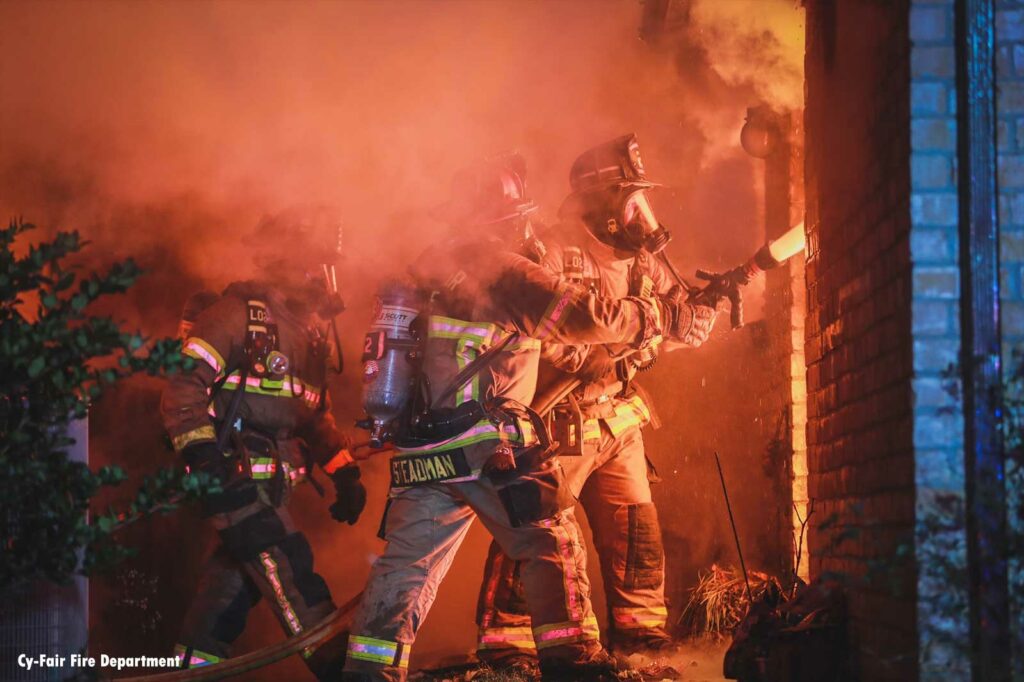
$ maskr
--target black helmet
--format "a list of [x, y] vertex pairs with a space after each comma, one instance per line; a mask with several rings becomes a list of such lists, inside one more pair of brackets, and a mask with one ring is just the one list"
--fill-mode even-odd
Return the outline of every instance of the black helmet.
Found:
[[340, 210], [330, 205], [304, 205], [291, 207], [273, 215], [265, 215], [250, 234], [243, 237], [242, 242], [250, 250], [255, 264], [264, 278], [275, 283], [281, 288], [308, 298], [318, 312], [327, 319], [345, 308], [338, 293], [336, 266], [340, 264], [343, 221]]
[[510, 153], [474, 163], [457, 171], [452, 181], [450, 199], [432, 212], [435, 217], [454, 226], [486, 226], [524, 217], [536, 211], [538, 206], [527, 196], [525, 183], [526, 177], [525, 160], [517, 153]]
[[617, 249], [629, 251], [649, 250], [653, 253], [661, 250], [669, 241], [669, 233], [657, 222], [645, 191], [660, 184], [648, 180], [635, 133], [627, 134], [587, 150], [578, 157], [570, 169], [570, 184], [573, 192], [563, 204], [560, 214], [575, 214], [582, 218], [595, 237]]

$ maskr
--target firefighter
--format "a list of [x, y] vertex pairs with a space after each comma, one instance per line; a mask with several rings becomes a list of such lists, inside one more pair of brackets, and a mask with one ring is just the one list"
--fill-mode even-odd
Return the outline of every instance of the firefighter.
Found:
[[[346, 436], [338, 431], [330, 409], [326, 387], [330, 349], [323, 320], [331, 320], [343, 307], [336, 293], [325, 286], [323, 273], [331, 274], [336, 248], [313, 249], [319, 237], [332, 242], [337, 228], [322, 210], [309, 216], [292, 212], [262, 221], [249, 241], [262, 276], [258, 280], [233, 282], [218, 296], [200, 292], [186, 304], [184, 353], [195, 359], [194, 370], [170, 377], [160, 402], [163, 419], [174, 446], [190, 470], [205, 472], [221, 480], [223, 491], [203, 499], [202, 512], [219, 534], [219, 545], [203, 571], [198, 591], [187, 612], [176, 653], [185, 668], [211, 664], [224, 659], [243, 630], [251, 607], [265, 597], [286, 633], [294, 636], [330, 615], [336, 608], [325, 581], [314, 571], [312, 550], [305, 536], [296, 529], [287, 507], [292, 487], [307, 477], [312, 480], [311, 464], [318, 464], [333, 480], [337, 499], [330, 509], [333, 519], [354, 525], [365, 504], [366, 494]], [[338, 679], [343, 661], [345, 644], [339, 639], [304, 652], [305, 662], [318, 679]]]
[[[349, 680], [405, 680], [411, 647], [458, 548], [474, 518], [479, 518], [505, 553], [519, 562], [533, 628], [523, 635], [535, 642], [545, 679], [601, 679], [615, 676], [614, 661], [600, 645], [572, 497], [539, 416], [528, 408], [535, 390], [541, 342], [622, 343], [634, 349], [647, 349], [664, 336], [683, 339], [702, 312], [689, 305], [647, 297], [612, 298], [597, 296], [577, 284], [564, 282], [532, 260], [545, 252], [531, 228], [530, 216], [537, 207], [526, 197], [522, 159], [516, 155], [480, 163], [457, 174], [445, 213], [454, 235], [425, 252], [410, 268], [410, 290], [419, 291], [422, 383], [432, 395], [394, 440], [399, 454], [391, 459], [391, 491], [382, 530], [388, 545], [373, 567], [364, 597], [353, 623], [345, 669]], [[375, 360], [365, 366], [368, 375], [380, 368]]]
[[[560, 460], [572, 493], [584, 506], [600, 560], [609, 614], [608, 641], [613, 652], [628, 654], [641, 649], [662, 649], [672, 643], [665, 629], [667, 614], [664, 592], [664, 553], [656, 509], [653, 504], [641, 429], [651, 420], [651, 407], [631, 381], [638, 367], [648, 367], [655, 361], [657, 349], [636, 353], [620, 347], [544, 345], [544, 385], [578, 385], [551, 409], [552, 438], [560, 443]], [[636, 137], [628, 134], [584, 152], [571, 167], [570, 181], [573, 192], [560, 210], [561, 225], [552, 230], [554, 238], [544, 235], [548, 248], [542, 264], [552, 272], [599, 295], [616, 298], [670, 295], [674, 283], [653, 254], [667, 244], [668, 234], [656, 219], [646, 193], [655, 184], [648, 181]], [[492, 541], [478, 604], [478, 657], [496, 667], [529, 667], [536, 654], [529, 634], [531, 623], [523, 602], [519, 567]], [[711, 307], [698, 307], [694, 328], [673, 346], [697, 347], [708, 337], [716, 315]]]

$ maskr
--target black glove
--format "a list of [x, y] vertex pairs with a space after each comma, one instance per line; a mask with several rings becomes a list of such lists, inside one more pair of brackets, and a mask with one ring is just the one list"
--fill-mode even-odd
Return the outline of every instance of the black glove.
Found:
[[663, 333], [670, 339], [692, 347], [698, 347], [706, 341], [712, 330], [717, 314], [716, 308], [707, 305], [678, 302], [662, 299], [660, 303], [667, 319], [663, 319]]
[[357, 465], [351, 464], [334, 472], [331, 477], [335, 487], [336, 495], [336, 500], [329, 508], [331, 517], [338, 522], [345, 522], [352, 526], [357, 521], [366, 504], [367, 495], [365, 487], [360, 481], [360, 471]]
[[191, 443], [183, 448], [181, 454], [191, 472], [200, 471], [216, 477], [223, 483], [227, 482], [231, 475], [230, 461], [221, 451], [214, 442], [208, 441]]

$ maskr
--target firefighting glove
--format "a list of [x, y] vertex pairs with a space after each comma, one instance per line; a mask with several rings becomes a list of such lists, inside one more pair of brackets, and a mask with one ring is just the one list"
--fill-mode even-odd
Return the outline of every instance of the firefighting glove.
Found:
[[200, 471], [216, 477], [220, 480], [222, 484], [227, 482], [231, 473], [230, 460], [225, 456], [214, 442], [210, 441], [192, 443], [184, 447], [181, 452], [182, 456], [190, 471]]
[[590, 383], [610, 377], [617, 377], [621, 375], [627, 362], [622, 353], [614, 351], [606, 345], [595, 345], [590, 348], [588, 355], [575, 375], [582, 383]]
[[330, 515], [337, 522], [345, 522], [352, 526], [357, 521], [366, 504], [367, 495], [365, 487], [360, 481], [360, 471], [357, 465], [352, 464], [337, 470], [331, 476], [336, 492], [336, 500], [329, 508]]
[[706, 341], [712, 330], [717, 314], [716, 308], [700, 304], [694, 304], [683, 302], [671, 302], [663, 301], [663, 310], [667, 313], [663, 330], [668, 338], [694, 348], [698, 347]]

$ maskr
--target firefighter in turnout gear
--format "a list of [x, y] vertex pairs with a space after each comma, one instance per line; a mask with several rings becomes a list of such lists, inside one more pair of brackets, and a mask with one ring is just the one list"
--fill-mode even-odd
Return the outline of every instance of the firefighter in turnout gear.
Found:
[[[367, 499], [345, 437], [336, 428], [325, 387], [331, 350], [318, 315], [329, 318], [344, 306], [323, 284], [324, 276], [297, 259], [327, 264], [331, 249], [315, 255], [311, 248], [291, 259], [261, 250], [275, 243], [301, 244], [311, 236], [302, 232], [311, 225], [281, 216], [261, 222], [255, 236], [256, 261], [265, 274], [264, 280], [233, 282], [218, 296], [200, 293], [186, 303], [184, 353], [195, 359], [194, 370], [170, 377], [161, 401], [162, 416], [173, 443], [191, 471], [204, 471], [221, 479], [223, 491], [203, 500], [203, 513], [217, 530], [220, 542], [202, 574], [197, 593], [187, 613], [176, 650], [184, 668], [222, 661], [244, 628], [249, 610], [265, 597], [286, 633], [294, 636], [330, 615], [336, 608], [326, 583], [314, 570], [311, 547], [303, 534], [296, 529], [287, 508], [292, 486], [312, 475], [311, 464], [317, 464], [333, 478], [338, 498], [330, 510], [336, 520], [355, 523]], [[337, 679], [343, 663], [344, 643], [340, 638], [304, 652], [305, 663], [319, 679]], [[329, 266], [315, 266], [330, 273]]]
[[[651, 420], [651, 406], [631, 380], [638, 368], [648, 368], [656, 358], [653, 350], [637, 352], [621, 347], [544, 344], [542, 382], [563, 380], [568, 372], [580, 383], [549, 412], [553, 439], [559, 442], [560, 461], [570, 488], [585, 509], [601, 564], [609, 613], [608, 640], [613, 652], [630, 653], [639, 649], [664, 648], [671, 641], [665, 629], [667, 614], [664, 592], [664, 554], [656, 510], [653, 504], [641, 429]], [[548, 249], [542, 264], [566, 281], [576, 283], [601, 296], [615, 298], [669, 295], [673, 284], [667, 272], [651, 253], [667, 244], [667, 234], [655, 219], [645, 192], [654, 185], [647, 180], [635, 136], [626, 135], [580, 155], [570, 172], [573, 192], [561, 210], [562, 224], [545, 236]], [[521, 567], [492, 541], [478, 604], [478, 658], [501, 667], [526, 665], [536, 654], [530, 634], [531, 619], [522, 602]], [[699, 346], [711, 332], [716, 310], [705, 306], [688, 306], [688, 329], [675, 341], [661, 346]]]
[[[454, 236], [428, 250], [411, 266], [409, 290], [419, 292], [417, 324], [421, 332], [421, 385], [431, 396], [415, 401], [410, 416], [393, 436], [398, 453], [391, 461], [391, 489], [382, 531], [388, 545], [375, 563], [349, 641], [345, 680], [405, 680], [411, 648], [440, 584], [473, 520], [478, 516], [503, 551], [519, 563], [533, 627], [523, 636], [536, 643], [544, 678], [575, 680], [614, 675], [614, 663], [599, 642], [573, 500], [540, 418], [527, 407], [534, 398], [541, 342], [622, 343], [635, 349], [650, 347], [659, 337], [678, 333], [679, 305], [654, 299], [600, 297], [575, 284], [564, 282], [534, 261], [545, 251], [533, 233], [529, 218], [535, 207], [525, 194], [523, 164], [517, 155], [477, 164], [455, 175], [451, 201], [442, 208]], [[367, 361], [363, 378], [371, 380], [379, 361]], [[392, 315], [384, 305], [378, 319]]]

